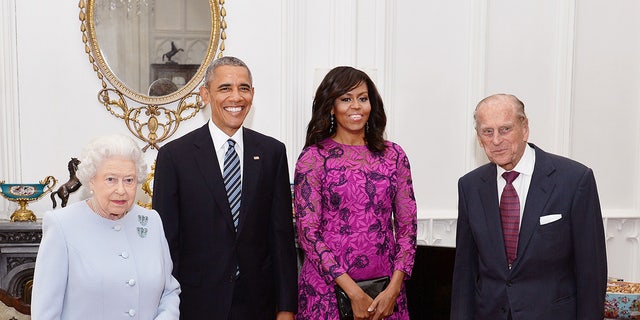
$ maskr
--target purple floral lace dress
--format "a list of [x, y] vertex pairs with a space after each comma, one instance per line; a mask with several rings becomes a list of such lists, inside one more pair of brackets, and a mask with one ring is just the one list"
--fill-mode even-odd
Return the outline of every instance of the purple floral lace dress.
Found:
[[[334, 279], [346, 272], [356, 281], [391, 275], [396, 270], [402, 271], [409, 277], [413, 268], [416, 246], [416, 206], [408, 158], [400, 146], [391, 142], [386, 142], [387, 148], [383, 153], [372, 153], [364, 146], [342, 145], [330, 139], [322, 141], [323, 148], [311, 146], [303, 150], [296, 165], [294, 183], [294, 203], [299, 244], [306, 254], [299, 277], [299, 308], [296, 318], [313, 320], [324, 319], [338, 319]], [[398, 310], [389, 319], [409, 319], [405, 289], [404, 284], [397, 300]]]

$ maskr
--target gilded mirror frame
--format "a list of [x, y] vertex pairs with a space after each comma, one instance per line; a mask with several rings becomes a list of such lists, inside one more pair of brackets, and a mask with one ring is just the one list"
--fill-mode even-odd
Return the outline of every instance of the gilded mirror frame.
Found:
[[[146, 143], [143, 151], [150, 147], [155, 149], [159, 148], [159, 143], [167, 139], [174, 133], [181, 122], [195, 116], [204, 106], [197, 91], [198, 87], [202, 80], [207, 67], [213, 60], [219, 48], [220, 52], [218, 56], [223, 56], [226, 24], [225, 17], [224, 0], [208, 0], [211, 18], [209, 46], [204, 58], [194, 76], [181, 88], [167, 95], [154, 97], [143, 94], [129, 87], [116, 76], [109, 66], [103, 54], [96, 34], [95, 15], [96, 0], [79, 0], [82, 40], [85, 45], [85, 50], [103, 88], [98, 92], [98, 99], [112, 115], [124, 120], [131, 133]], [[141, 104], [135, 107], [129, 106], [126, 98]], [[167, 105], [178, 101], [176, 108], [172, 109]]]

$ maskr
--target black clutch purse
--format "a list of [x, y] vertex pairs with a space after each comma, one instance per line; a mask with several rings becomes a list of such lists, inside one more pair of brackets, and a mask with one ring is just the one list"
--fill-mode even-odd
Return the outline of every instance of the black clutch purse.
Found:
[[[388, 285], [391, 279], [387, 276], [383, 277], [360, 281], [357, 281], [356, 284], [368, 295], [372, 298], [375, 299], [380, 292], [384, 290]], [[335, 289], [340, 320], [353, 320], [354, 318], [351, 302], [349, 298], [342, 288], [336, 285]]]

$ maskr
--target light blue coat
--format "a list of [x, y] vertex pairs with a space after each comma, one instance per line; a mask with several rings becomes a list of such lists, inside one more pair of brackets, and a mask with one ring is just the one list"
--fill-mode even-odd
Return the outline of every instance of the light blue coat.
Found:
[[156, 211], [148, 210], [136, 205], [121, 219], [114, 221], [103, 218], [92, 211], [84, 200], [59, 210], [46, 212], [43, 222], [43, 236], [36, 261], [31, 310], [33, 320], [70, 319], [114, 320], [119, 319], [179, 319], [180, 286], [172, 274], [172, 264], [161, 220]]

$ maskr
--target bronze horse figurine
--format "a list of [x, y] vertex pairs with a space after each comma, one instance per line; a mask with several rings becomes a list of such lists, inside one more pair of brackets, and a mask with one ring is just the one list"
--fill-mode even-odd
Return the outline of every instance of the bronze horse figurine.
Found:
[[177, 48], [177, 47], [173, 41], [171, 41], [171, 50], [162, 55], [162, 60], [163, 62], [165, 57], [166, 57], [168, 61], [166, 62], [169, 64], [176, 64], [176, 62], [171, 60], [174, 55], [181, 51], [185, 51], [181, 48]]
[[55, 209], [57, 204], [55, 197], [56, 193], [61, 199], [61, 207], [66, 207], [70, 193], [77, 191], [80, 187], [81, 183], [76, 176], [76, 172], [78, 168], [80, 161], [76, 158], [72, 158], [68, 163], [68, 169], [70, 176], [69, 180], [58, 188], [56, 192], [52, 192], [51, 197], [53, 204], [53, 208]]

